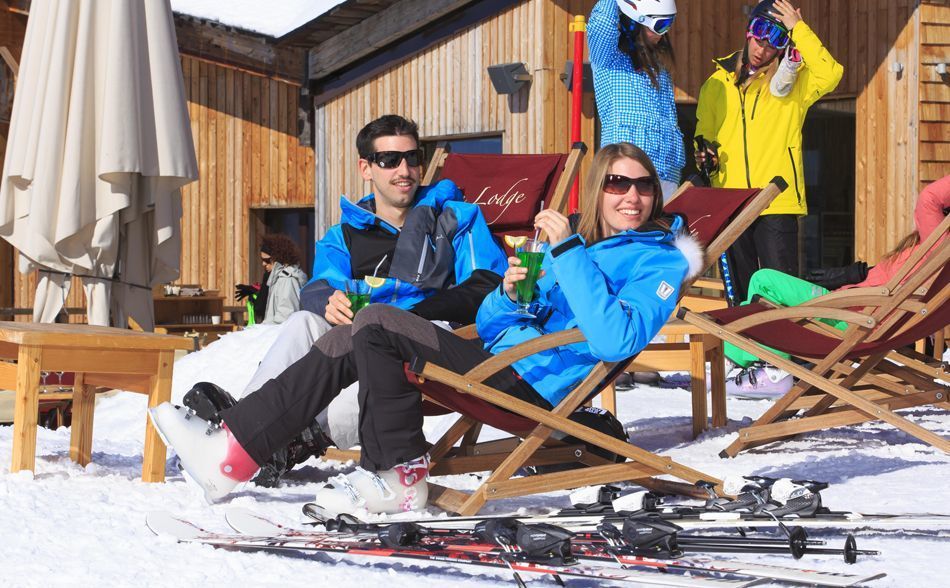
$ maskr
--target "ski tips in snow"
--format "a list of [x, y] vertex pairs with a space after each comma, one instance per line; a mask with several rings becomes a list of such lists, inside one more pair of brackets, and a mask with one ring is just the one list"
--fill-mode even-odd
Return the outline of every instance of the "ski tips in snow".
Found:
[[146, 514], [146, 526], [155, 534], [161, 536], [169, 536], [174, 538], [179, 541], [189, 541], [197, 539], [207, 532], [192, 523], [164, 511], [151, 511]]

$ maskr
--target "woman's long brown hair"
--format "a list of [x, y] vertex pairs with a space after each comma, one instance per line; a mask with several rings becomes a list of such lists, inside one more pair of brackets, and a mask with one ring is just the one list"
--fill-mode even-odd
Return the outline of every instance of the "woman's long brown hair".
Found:
[[589, 245], [606, 237], [602, 228], [603, 188], [605, 180], [613, 163], [622, 158], [628, 158], [638, 162], [646, 169], [654, 184], [654, 201], [649, 220], [654, 221], [659, 219], [662, 215], [663, 200], [659, 178], [653, 163], [644, 151], [631, 143], [623, 142], [604, 146], [595, 154], [584, 185], [580, 210], [581, 216], [577, 231]]

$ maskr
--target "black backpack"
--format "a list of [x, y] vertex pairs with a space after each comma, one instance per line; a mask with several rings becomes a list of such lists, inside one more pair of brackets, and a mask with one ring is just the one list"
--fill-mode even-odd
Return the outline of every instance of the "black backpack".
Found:
[[[622, 441], [628, 442], [626, 430], [620, 421], [610, 412], [602, 408], [585, 406], [578, 409], [569, 416], [569, 420], [610, 436]], [[561, 432], [555, 431], [551, 436], [569, 445], [579, 444], [587, 446], [589, 452], [615, 463], [623, 463], [626, 458], [597, 446], [593, 446]], [[582, 468], [585, 464], [577, 463], [564, 463], [551, 465], [531, 466], [526, 468], [530, 474], [544, 474], [565, 471]]]

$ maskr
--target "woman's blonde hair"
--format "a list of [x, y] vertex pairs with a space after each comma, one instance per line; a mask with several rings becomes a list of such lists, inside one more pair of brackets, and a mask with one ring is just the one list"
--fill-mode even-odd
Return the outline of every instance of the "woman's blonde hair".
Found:
[[631, 143], [623, 142], [604, 146], [595, 155], [585, 181], [580, 210], [581, 216], [577, 231], [589, 245], [606, 237], [602, 226], [603, 188], [605, 180], [613, 163], [623, 157], [639, 162], [646, 170], [654, 183], [654, 203], [648, 220], [657, 221], [662, 215], [663, 200], [659, 178], [653, 163], [644, 151]]
[[901, 253], [914, 247], [920, 243], [920, 234], [915, 230], [904, 237], [896, 246], [896, 247], [887, 253], [881, 258], [881, 262], [885, 262], [897, 256]]
[[[747, 76], [743, 77], [743, 68], [746, 64], [746, 56], [749, 45], [753, 39], [748, 39], [743, 49], [738, 52], [734, 73], [737, 87], [743, 87], [750, 83], [756, 76]], [[765, 76], [766, 81], [770, 83], [772, 78], [778, 70], [779, 65], [782, 60], [782, 51], [776, 50], [777, 54], [766, 68], [756, 73]]]

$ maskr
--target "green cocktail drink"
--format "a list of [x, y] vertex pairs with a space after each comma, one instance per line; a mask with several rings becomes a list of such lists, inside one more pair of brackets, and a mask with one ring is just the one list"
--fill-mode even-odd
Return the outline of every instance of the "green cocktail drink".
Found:
[[345, 294], [350, 303], [350, 309], [354, 316], [360, 310], [370, 304], [371, 288], [363, 278], [347, 280], [345, 288]]
[[346, 296], [350, 303], [350, 308], [354, 315], [360, 310], [370, 304], [370, 293], [363, 293], [347, 292]]
[[534, 289], [540, 274], [542, 262], [547, 248], [547, 243], [532, 239], [526, 239], [522, 245], [517, 248], [516, 255], [521, 262], [520, 266], [528, 270], [525, 278], [515, 284], [516, 299], [519, 309], [513, 313], [523, 317], [536, 318], [529, 310], [530, 305], [534, 298]]
[[534, 297], [534, 289], [539, 276], [544, 255], [543, 251], [537, 252], [521, 250], [517, 252], [517, 256], [521, 261], [521, 267], [527, 268], [527, 274], [524, 280], [516, 283], [517, 303], [526, 305], [533, 301]]

